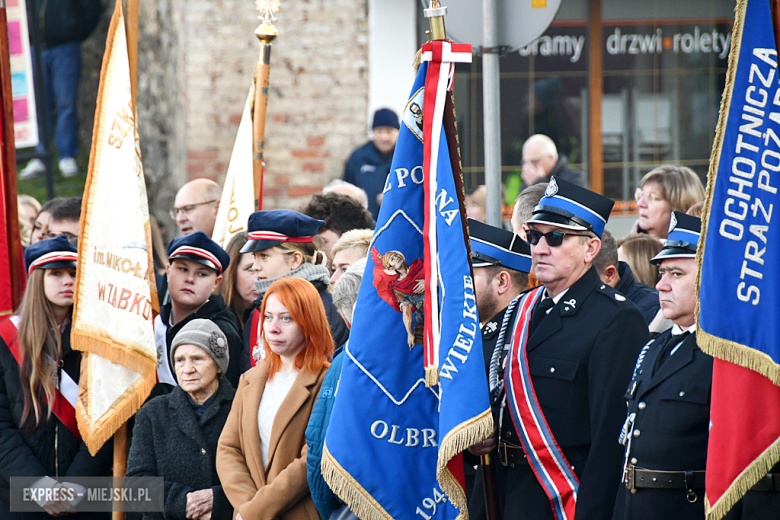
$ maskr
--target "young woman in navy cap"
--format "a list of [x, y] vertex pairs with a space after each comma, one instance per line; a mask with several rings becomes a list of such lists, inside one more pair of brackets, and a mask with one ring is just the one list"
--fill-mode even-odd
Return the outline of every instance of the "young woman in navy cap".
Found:
[[[93, 458], [85, 448], [77, 428], [75, 410], [77, 396], [81, 353], [70, 349], [70, 325], [73, 302], [77, 256], [76, 250], [63, 235], [31, 245], [25, 252], [25, 261], [28, 271], [27, 288], [17, 313], [0, 324], [0, 462], [0, 518], [11, 518], [9, 502], [10, 478], [16, 476], [43, 477], [35, 486], [58, 489], [61, 485], [49, 477], [88, 476], [111, 475], [112, 449], [110, 442]], [[47, 513], [55, 517], [72, 512], [71, 505], [61, 500], [41, 504]], [[14, 513], [14, 518], [49, 518], [43, 511], [36, 513]]]
[[349, 330], [333, 304], [331, 294], [327, 291], [331, 274], [325, 265], [327, 261], [326, 255], [315, 245], [319, 239], [317, 235], [324, 225], [324, 221], [312, 218], [296, 211], [284, 210], [256, 211], [250, 217], [248, 223], [249, 240], [241, 250], [242, 253], [252, 252], [255, 256], [254, 269], [257, 277], [256, 288], [259, 294], [254, 310], [244, 329], [245, 350], [241, 365], [242, 372], [253, 366], [264, 357], [264, 350], [260, 341], [259, 310], [265, 293], [274, 281], [287, 276], [303, 278], [313, 284], [318, 291], [324, 305], [332, 336], [337, 345], [343, 344], [348, 337]]

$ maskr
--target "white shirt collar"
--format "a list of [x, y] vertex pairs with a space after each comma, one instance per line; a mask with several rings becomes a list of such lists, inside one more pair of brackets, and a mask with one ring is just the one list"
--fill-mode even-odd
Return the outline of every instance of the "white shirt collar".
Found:
[[671, 334], [675, 336], [680, 335], [686, 332], [689, 332], [694, 333], [696, 330], [696, 326], [695, 322], [692, 326], [685, 330], [684, 330], [680, 327], [678, 325], [674, 324], [671, 330]]

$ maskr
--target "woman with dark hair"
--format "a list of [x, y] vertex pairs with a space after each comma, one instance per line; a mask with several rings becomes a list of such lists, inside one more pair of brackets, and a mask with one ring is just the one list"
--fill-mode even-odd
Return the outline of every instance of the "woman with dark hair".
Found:
[[225, 249], [231, 259], [230, 264], [226, 270], [218, 292], [222, 295], [225, 301], [235, 314], [242, 329], [253, 307], [253, 303], [259, 294], [255, 286], [256, 275], [254, 269], [254, 257], [252, 253], [242, 253], [241, 250], [248, 240], [248, 234], [244, 231], [233, 236]]
[[[318, 234], [326, 223], [296, 211], [281, 209], [282, 210], [257, 211], [250, 215], [248, 223], [248, 240], [241, 252], [254, 254], [254, 271], [257, 278], [256, 287], [259, 295], [254, 304], [256, 309], [260, 308], [267, 290], [276, 281], [285, 277], [301, 278], [311, 283], [318, 292], [323, 304], [329, 329], [336, 344], [341, 345], [348, 339], [349, 330], [333, 304], [331, 295], [328, 290], [331, 271], [326, 267], [327, 257], [321, 248], [321, 240]], [[261, 314], [255, 309], [244, 328], [244, 354], [240, 367], [243, 373], [264, 358], [266, 351], [262, 339]]]
[[267, 354], [261, 363], [242, 375], [227, 422], [220, 437], [217, 455], [217, 469], [226, 495], [237, 512], [236, 520], [272, 520], [278, 518], [289, 520], [318, 520], [319, 516], [310, 495], [307, 480], [305, 429], [334, 351], [334, 346], [321, 299], [312, 284], [298, 277], [283, 277], [272, 284], [266, 292], [261, 309], [263, 334], [262, 338]]
[[[12, 477], [42, 477], [34, 482], [36, 488], [58, 489], [72, 485], [57, 482], [54, 478], [111, 475], [112, 443], [108, 443], [92, 458], [81, 439], [77, 426], [75, 410], [77, 399], [81, 353], [71, 349], [69, 341], [77, 256], [76, 250], [63, 235], [31, 245], [25, 252], [25, 261], [28, 271], [27, 287], [20, 306], [14, 315], [0, 324], [0, 518], [47, 518], [45, 513], [10, 513], [10, 481]], [[57, 499], [38, 504], [51, 516], [74, 513], [74, 503]], [[55, 494], [61, 497], [69, 494], [63, 491]]]

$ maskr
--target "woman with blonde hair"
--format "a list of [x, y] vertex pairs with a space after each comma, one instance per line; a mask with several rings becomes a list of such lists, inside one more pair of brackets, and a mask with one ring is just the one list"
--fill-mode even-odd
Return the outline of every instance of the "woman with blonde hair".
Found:
[[318, 292], [322, 301], [332, 336], [336, 344], [343, 344], [348, 338], [349, 330], [333, 304], [329, 290], [330, 272], [326, 266], [327, 256], [318, 245], [320, 241], [318, 234], [325, 225], [325, 221], [312, 218], [297, 211], [282, 209], [281, 210], [257, 211], [250, 215], [248, 223], [248, 241], [241, 250], [242, 253], [250, 253], [254, 255], [255, 286], [259, 296], [254, 303], [255, 309], [244, 327], [244, 353], [240, 365], [242, 373], [265, 357], [264, 343], [261, 339], [262, 330], [260, 308], [267, 290], [277, 280], [287, 277], [303, 278], [312, 284]]
[[[71, 349], [69, 341], [77, 256], [76, 250], [63, 235], [32, 244], [25, 252], [25, 261], [28, 271], [27, 287], [20, 306], [15, 314], [0, 324], [0, 462], [0, 518], [10, 518], [10, 482], [12, 477], [39, 477], [34, 487], [54, 490], [50, 495], [61, 498], [38, 503], [47, 514], [54, 516], [74, 513], [74, 502], [65, 500], [68, 490], [56, 491], [63, 487], [75, 489], [72, 484], [60, 483], [54, 478], [111, 475], [112, 443], [107, 443], [94, 458], [90, 455], [81, 439], [76, 420], [75, 408], [77, 400], [81, 353]], [[13, 513], [18, 518], [42, 518], [42, 512], [34, 513]]]
[[659, 253], [663, 246], [662, 242], [655, 236], [644, 234], [631, 234], [624, 238], [619, 240], [617, 244], [618, 248], [618, 259], [628, 264], [636, 279], [642, 283], [654, 288], [658, 280], [658, 271], [656, 266], [650, 263], [650, 259], [654, 257]]
[[233, 236], [225, 249], [231, 259], [230, 264], [224, 273], [223, 279], [218, 291], [223, 297], [228, 306], [232, 309], [238, 320], [241, 327], [243, 328], [249, 313], [254, 308], [253, 303], [259, 294], [255, 286], [256, 275], [254, 269], [254, 257], [252, 253], [242, 253], [241, 250], [248, 240], [248, 234], [243, 231]]
[[643, 232], [664, 239], [668, 237], [669, 225], [672, 211], [686, 212], [691, 206], [704, 199], [705, 193], [704, 186], [696, 173], [689, 168], [683, 166], [669, 165], [663, 165], [652, 170], [643, 177], [635, 194], [639, 218], [634, 225], [634, 232]]
[[267, 289], [260, 311], [263, 331], [262, 338], [267, 355], [259, 364], [242, 376], [226, 423], [219, 441], [217, 453], [217, 470], [226, 495], [235, 509], [237, 520], [318, 520], [319, 516], [310, 495], [307, 480], [305, 429], [334, 351], [333, 339], [330, 334], [324, 307], [316, 289], [307, 281], [297, 277], [281, 277]]

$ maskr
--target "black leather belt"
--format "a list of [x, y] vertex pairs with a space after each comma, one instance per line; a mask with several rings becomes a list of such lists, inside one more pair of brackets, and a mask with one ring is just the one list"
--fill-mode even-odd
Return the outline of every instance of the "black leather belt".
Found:
[[632, 493], [636, 493], [637, 489], [642, 488], [665, 489], [683, 489], [687, 490], [688, 498], [689, 502], [696, 502], [697, 496], [693, 489], [705, 489], [705, 471], [666, 471], [650, 470], [638, 468], [632, 465], [627, 465], [624, 477], [624, 482], [627, 489]]
[[763, 478], [755, 485], [751, 489], [751, 491], [772, 492], [780, 492], [780, 474], [767, 473], [767, 475]]
[[[518, 446], [500, 439], [498, 445], [498, 455], [499, 461], [503, 466], [530, 465], [522, 446]], [[589, 451], [587, 448], [572, 448], [564, 450], [564, 454], [569, 462], [585, 460], [587, 458]]]

